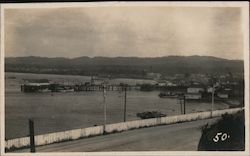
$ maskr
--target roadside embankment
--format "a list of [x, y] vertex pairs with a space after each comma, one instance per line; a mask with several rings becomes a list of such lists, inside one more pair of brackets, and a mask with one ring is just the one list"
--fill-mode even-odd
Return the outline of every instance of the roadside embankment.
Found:
[[[112, 124], [110, 124], [103, 126], [99, 126], [77, 129], [67, 131], [52, 133], [40, 135], [35, 136], [35, 145], [37, 146], [50, 144], [60, 142], [74, 140], [88, 137], [93, 136], [124, 131], [134, 129], [153, 126], [171, 124], [182, 122], [185, 122], [204, 119], [211, 118], [211, 112], [210, 111], [206, 112], [202, 112], [187, 114], [173, 116], [157, 118], [148, 119], [131, 121]], [[5, 147], [6, 151], [11, 151], [15, 149], [29, 147], [30, 145], [30, 141], [29, 137], [22, 137], [24, 138], [19, 138], [8, 140], [5, 141]], [[212, 117], [218, 117], [225, 113], [232, 114], [233, 114], [245, 108], [235, 108], [233, 109], [217, 110], [212, 112]]]

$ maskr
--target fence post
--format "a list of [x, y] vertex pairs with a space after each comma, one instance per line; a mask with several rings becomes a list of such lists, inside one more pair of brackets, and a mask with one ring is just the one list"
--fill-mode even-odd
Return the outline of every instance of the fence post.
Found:
[[29, 132], [30, 136], [29, 134], [30, 138], [30, 152], [34, 153], [35, 151], [35, 145], [34, 130], [34, 123], [32, 119], [29, 119]]

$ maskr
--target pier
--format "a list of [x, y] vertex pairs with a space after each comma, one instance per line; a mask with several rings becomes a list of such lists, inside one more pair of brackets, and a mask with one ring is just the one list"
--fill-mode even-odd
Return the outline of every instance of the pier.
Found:
[[[87, 84], [89, 83], [81, 84], [68, 85], [53, 83], [45, 83], [47, 84], [39, 83], [34, 84], [32, 83], [21, 84], [21, 91], [24, 92], [69, 92], [92, 91], [102, 91], [103, 89], [103, 85], [99, 84], [98, 85], [94, 84]], [[124, 85], [122, 84], [118, 85], [112, 84], [109, 84], [105, 85], [105, 90], [108, 91], [124, 91], [126, 87], [127, 92], [128, 91], [133, 90], [140, 90], [140, 86], [132, 85]]]

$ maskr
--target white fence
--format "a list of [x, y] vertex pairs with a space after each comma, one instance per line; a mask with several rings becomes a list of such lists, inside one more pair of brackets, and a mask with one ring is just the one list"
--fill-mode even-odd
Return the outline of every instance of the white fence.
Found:
[[[199, 113], [195, 113], [180, 115], [165, 117], [148, 119], [131, 121], [112, 124], [109, 124], [105, 126], [105, 132], [109, 133], [116, 132], [145, 127], [155, 126], [158, 125], [171, 124], [180, 122], [197, 120], [209, 118], [211, 117], [211, 112], [197, 112]], [[103, 126], [94, 126], [96, 127], [91, 127], [66, 131], [46, 134], [40, 135], [35, 136], [35, 144], [36, 146], [49, 144], [59, 142], [78, 139], [81, 138], [103, 134], [104, 130], [103, 131]], [[5, 141], [5, 149], [26, 147], [30, 145], [30, 142], [29, 137], [24, 137], [22, 138], [18, 138]], [[220, 116], [225, 113], [232, 114], [242, 110], [242, 108], [233, 108], [235, 109], [231, 109], [219, 110], [213, 111], [213, 117], [217, 117]]]

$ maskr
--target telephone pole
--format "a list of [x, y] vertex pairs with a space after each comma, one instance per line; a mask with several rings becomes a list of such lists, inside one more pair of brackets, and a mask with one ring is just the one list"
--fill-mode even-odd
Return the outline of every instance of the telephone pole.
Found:
[[127, 92], [127, 87], [128, 86], [124, 85], [125, 96], [124, 97], [124, 122], [126, 122], [126, 106]]
[[[179, 99], [180, 101], [181, 114], [186, 114], [186, 101], [185, 94], [183, 95], [181, 95]], [[183, 105], [183, 106], [182, 107], [182, 105]]]
[[183, 97], [184, 110], [184, 114], [186, 114], [186, 103], [185, 94]]
[[183, 113], [182, 106], [182, 101], [180, 97], [180, 103], [181, 115]]
[[106, 102], [106, 86], [107, 85], [103, 84], [103, 98], [104, 112], [104, 119], [103, 132], [105, 135], [105, 130], [107, 117], [106, 111], [107, 113]]
[[213, 83], [212, 92], [212, 97], [211, 110], [211, 118], [213, 116], [213, 112], [214, 102], [214, 92], [215, 88]]

